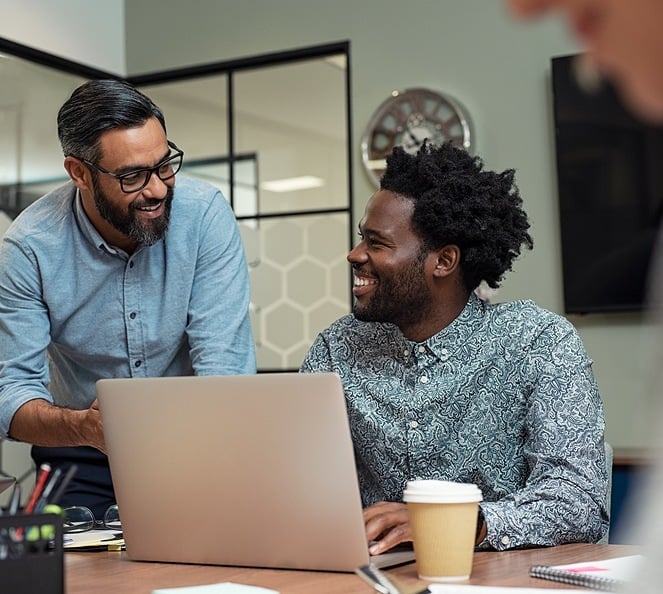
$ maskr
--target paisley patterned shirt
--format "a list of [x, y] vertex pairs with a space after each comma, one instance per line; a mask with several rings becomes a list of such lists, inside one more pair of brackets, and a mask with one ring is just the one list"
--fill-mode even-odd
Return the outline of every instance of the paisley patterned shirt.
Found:
[[318, 336], [302, 364], [302, 372], [332, 371], [340, 375], [344, 386], [364, 506], [380, 501], [401, 501], [406, 482], [417, 477], [477, 483], [483, 494], [481, 508], [489, 533], [480, 548], [504, 549], [529, 546], [549, 546], [572, 542], [598, 542], [609, 525], [606, 508], [607, 474], [603, 437], [604, 423], [602, 404], [589, 359], [574, 327], [565, 319], [526, 300], [490, 305], [473, 296], [455, 321], [423, 343], [409, 342], [394, 324], [360, 322], [351, 315], [343, 317]]

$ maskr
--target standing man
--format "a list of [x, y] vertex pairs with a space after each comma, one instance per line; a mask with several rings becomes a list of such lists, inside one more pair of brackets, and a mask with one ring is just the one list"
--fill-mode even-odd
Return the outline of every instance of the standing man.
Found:
[[571, 323], [527, 300], [494, 305], [481, 301], [474, 292], [482, 281], [495, 289], [523, 246], [533, 247], [512, 169], [501, 173], [484, 170], [481, 160], [448, 143], [436, 149], [426, 144], [413, 156], [397, 146], [390, 157], [378, 191], [371, 197], [359, 226], [361, 241], [348, 255], [354, 274], [355, 309], [319, 335], [303, 362], [302, 372], [330, 371], [338, 373], [343, 382], [355, 450], [367, 533], [373, 555], [411, 539], [406, 507], [401, 501], [406, 481], [421, 478], [477, 483], [483, 494], [476, 541], [483, 548], [503, 549], [598, 541], [607, 530], [607, 476], [603, 438], [604, 420], [601, 401], [588, 356]]
[[147, 97], [127, 83], [114, 80], [94, 80], [78, 87], [59, 111], [57, 125], [70, 182], [39, 199], [20, 214], [5, 235], [0, 248], [0, 436], [33, 444], [33, 460], [64, 467], [75, 461], [79, 470], [61, 505], [87, 505], [100, 520], [105, 509], [115, 501], [104, 445], [103, 429], [95, 397], [95, 382], [101, 378], [254, 373], [255, 355], [248, 312], [249, 288], [246, 262], [233, 212], [219, 191], [207, 184], [176, 177], [184, 153], [167, 137], [163, 112]]

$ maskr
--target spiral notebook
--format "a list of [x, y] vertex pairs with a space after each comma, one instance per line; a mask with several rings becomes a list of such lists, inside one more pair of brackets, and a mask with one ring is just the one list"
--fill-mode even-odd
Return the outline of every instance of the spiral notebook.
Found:
[[618, 592], [623, 591], [636, 575], [644, 559], [643, 555], [633, 555], [606, 560], [551, 566], [538, 565], [530, 567], [530, 576], [545, 579], [577, 586], [610, 592]]

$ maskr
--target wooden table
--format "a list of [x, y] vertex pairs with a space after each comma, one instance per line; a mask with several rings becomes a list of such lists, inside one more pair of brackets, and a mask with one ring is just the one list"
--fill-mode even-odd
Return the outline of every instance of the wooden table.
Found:
[[[119, 594], [150, 594], [154, 589], [228, 582], [232, 582], [269, 588], [284, 594], [371, 594], [373, 589], [354, 574], [263, 569], [235, 567], [171, 564], [129, 561], [124, 552], [69, 552], [65, 553], [65, 570], [66, 594], [108, 593]], [[558, 564], [605, 559], [640, 552], [637, 547], [626, 545], [604, 545], [574, 544], [550, 548], [500, 552], [480, 552], [475, 554], [471, 580], [463, 583], [499, 586], [524, 586], [544, 588], [573, 588], [556, 582], [530, 578], [528, 574], [529, 566], [537, 564]], [[417, 579], [415, 564], [412, 563], [387, 570], [388, 575], [408, 593], [421, 589], [427, 584]]]

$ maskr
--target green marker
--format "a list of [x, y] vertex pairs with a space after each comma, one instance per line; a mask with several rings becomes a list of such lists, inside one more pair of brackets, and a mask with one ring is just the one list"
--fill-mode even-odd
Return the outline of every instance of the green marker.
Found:
[[[55, 538], [55, 526], [51, 524], [46, 524], [41, 526], [41, 538], [44, 540], [51, 540]], [[48, 504], [43, 507], [42, 513], [49, 514], [53, 514], [61, 516], [63, 515], [63, 511], [61, 507], [57, 505], [53, 504]]]

